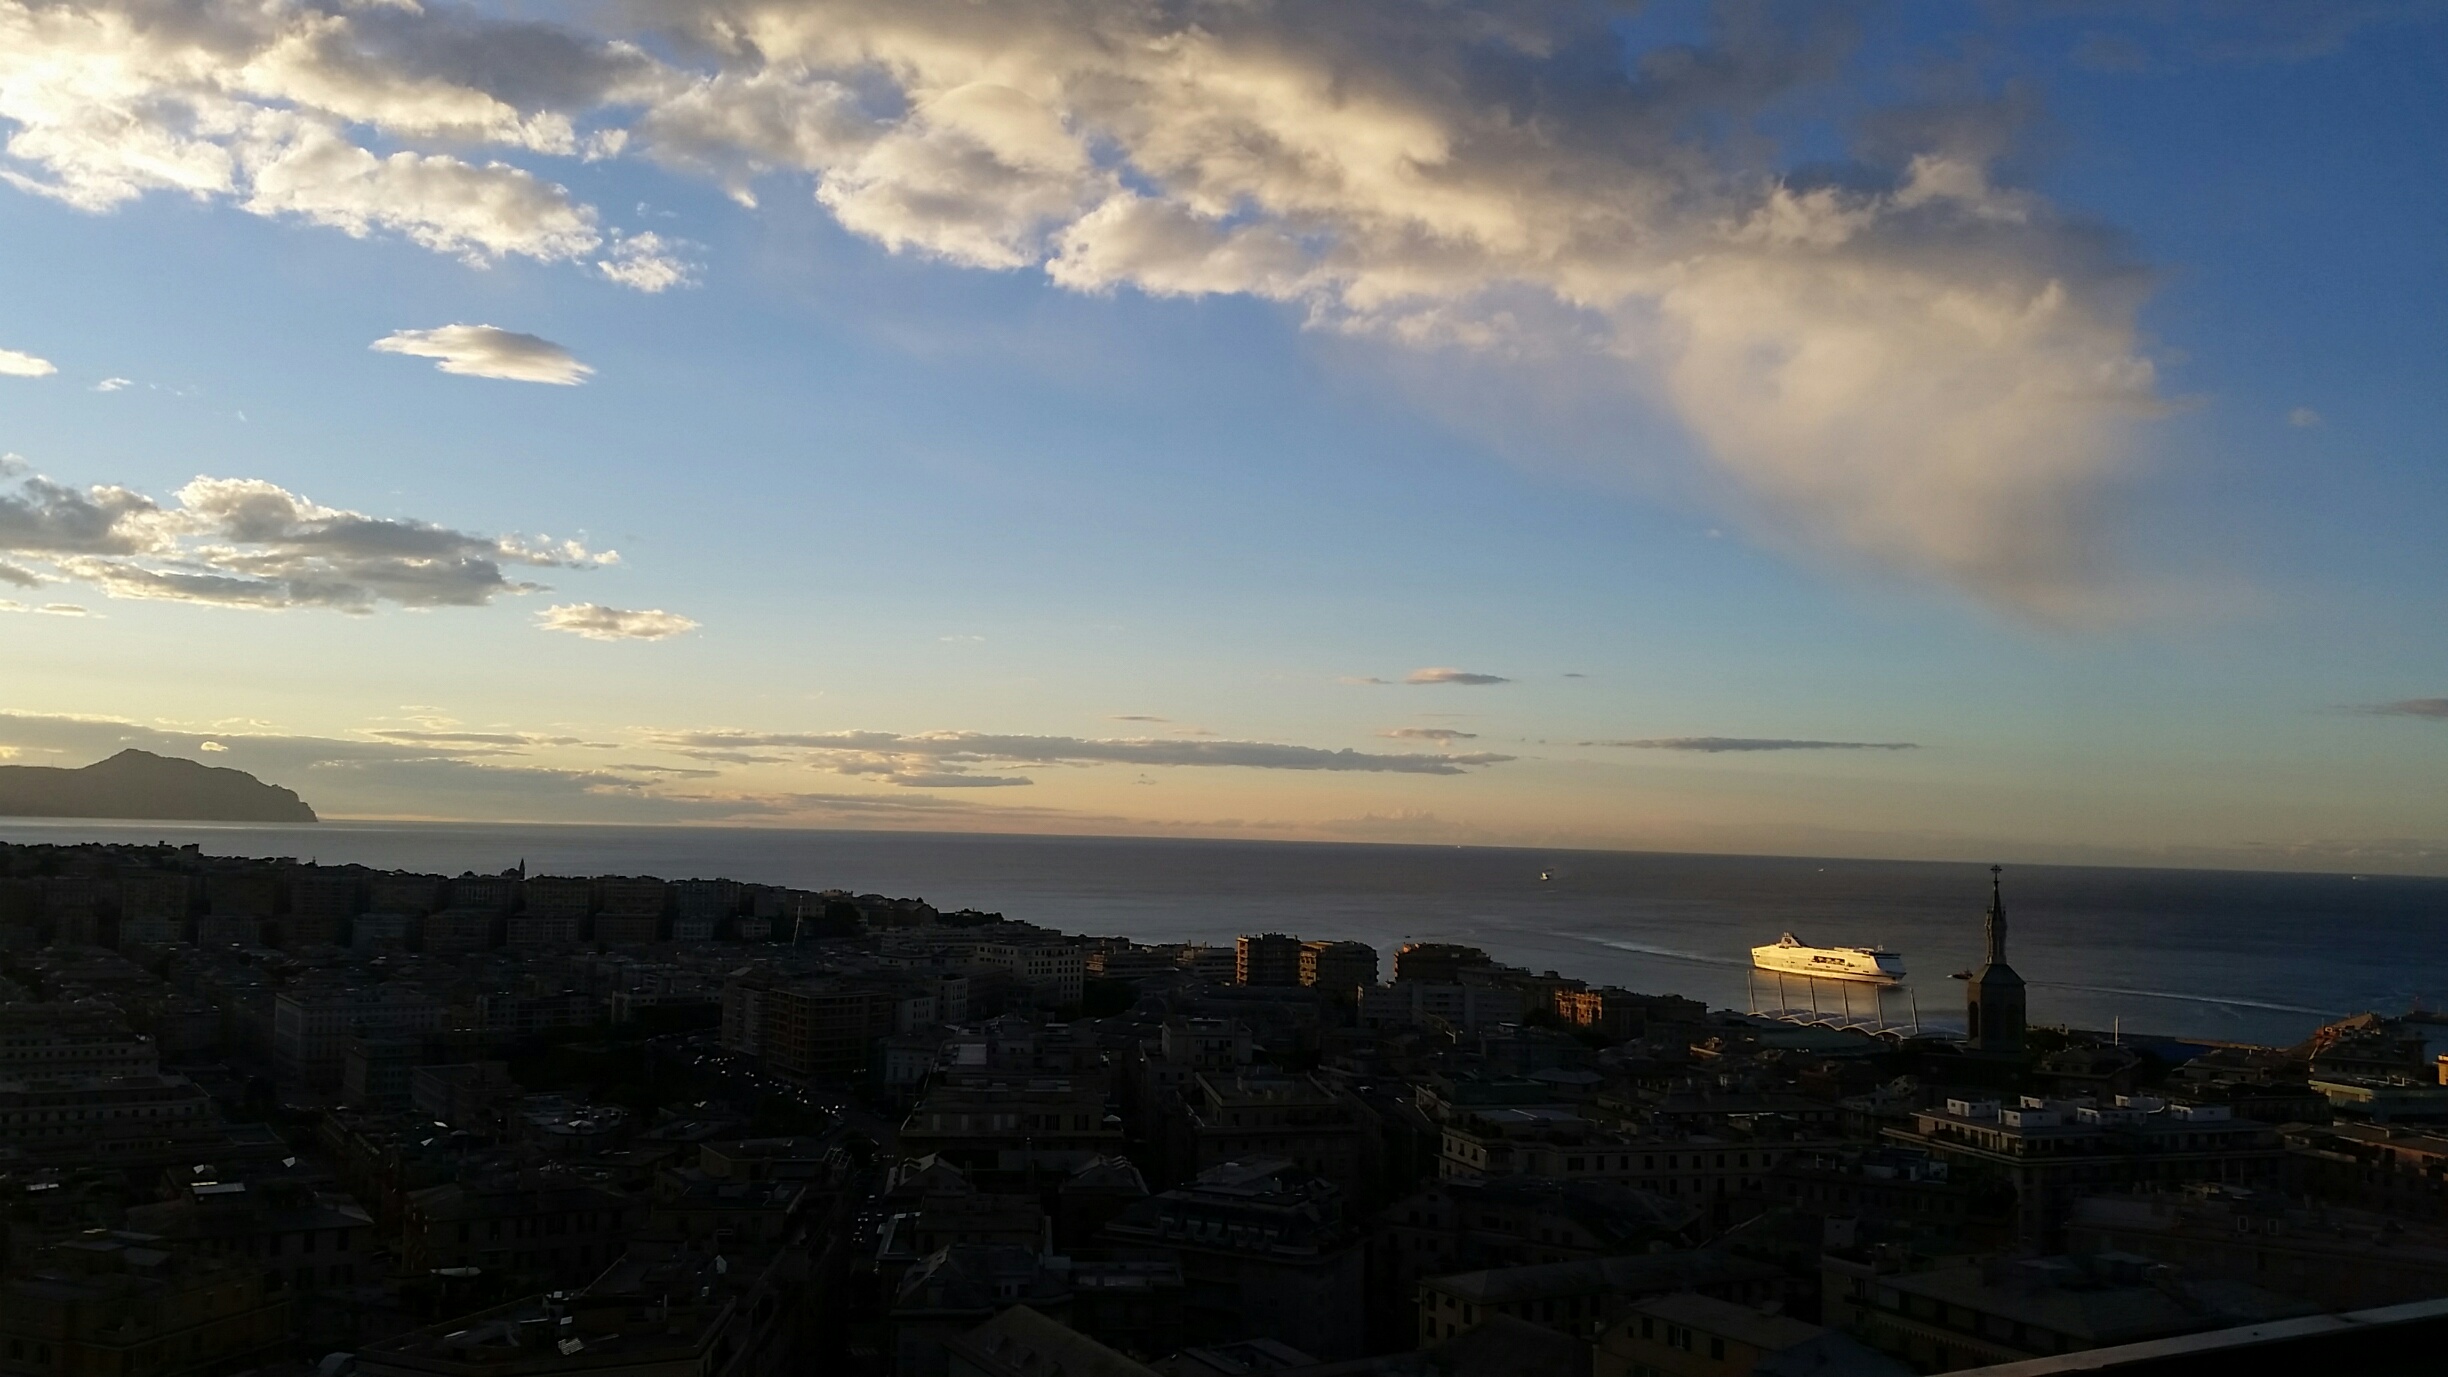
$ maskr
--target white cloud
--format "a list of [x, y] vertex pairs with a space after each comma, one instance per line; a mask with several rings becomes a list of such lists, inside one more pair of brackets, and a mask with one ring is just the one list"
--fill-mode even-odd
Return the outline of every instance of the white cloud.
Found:
[[257, 118], [258, 132], [239, 148], [249, 181], [244, 208], [269, 217], [289, 213], [361, 238], [378, 229], [397, 232], [425, 247], [481, 265], [509, 254], [556, 262], [578, 259], [602, 242], [593, 209], [572, 202], [565, 190], [504, 162], [473, 164], [449, 155], [400, 151], [380, 156], [346, 139], [340, 130], [298, 117], [269, 114]]
[[1485, 686], [1512, 682], [1509, 678], [1493, 674], [1445, 667], [1434, 667], [1415, 670], [1406, 676], [1403, 682], [1412, 685], [1444, 685]]
[[2322, 425], [2324, 418], [2317, 411], [2309, 407], [2299, 406], [2289, 412], [2286, 419], [2289, 425], [2298, 428], [2313, 428]]
[[978, 79], [920, 99], [908, 116], [853, 158], [824, 171], [817, 196], [846, 227], [897, 250], [914, 248], [973, 266], [1008, 269], [1041, 260], [1045, 228], [1080, 216], [1111, 184], [1057, 110], [1018, 88]]
[[92, 211], [162, 191], [414, 242], [482, 264], [508, 257], [575, 263], [639, 291], [683, 286], [697, 271], [659, 236], [623, 233], [519, 159], [641, 156], [709, 178], [746, 205], [778, 177], [877, 244], [982, 268], [1038, 268], [1070, 290], [1252, 296], [1293, 303], [1313, 325], [1419, 346], [1595, 365], [1603, 387], [1662, 405], [1699, 441], [1754, 527], [1789, 542], [1934, 578], [2030, 616], [2082, 618], [2104, 603], [2096, 511], [2161, 405], [2134, 323], [2148, 283], [2108, 234], [1991, 177], [2005, 143], [1997, 110], [1978, 102], [1863, 118], [1856, 161], [1823, 178], [1786, 172], [1812, 149], [1780, 149], [1764, 117], [1849, 74], [1851, 29], [1812, 6], [1755, 14], [1695, 40], [1633, 49], [1603, 6], [1344, 0], [1334, 6], [1111, 0], [982, 8], [968, 0], [664, 0], [571, 10], [573, 28], [495, 20], [454, 8], [293, 0], [94, 0], [72, 5], [0, 0], [0, 177]]
[[58, 370], [49, 360], [24, 352], [0, 348], [0, 376], [29, 377], [40, 377], [52, 375]]
[[676, 244], [651, 231], [626, 236], [615, 232], [608, 255], [594, 264], [607, 279], [652, 295], [676, 287], [697, 286], [698, 266], [679, 256]]
[[455, 324], [429, 329], [396, 331], [369, 346], [376, 351], [436, 359], [438, 371], [467, 376], [562, 385], [580, 385], [594, 369], [578, 361], [565, 347], [531, 334], [507, 330], [487, 324]]
[[366, 613], [385, 603], [418, 607], [483, 605], [504, 594], [536, 591], [540, 585], [507, 577], [503, 566], [582, 569], [613, 561], [613, 552], [593, 553], [577, 542], [479, 536], [415, 519], [380, 518], [323, 506], [264, 480], [199, 477], [181, 488], [167, 505], [132, 489], [110, 485], [77, 488], [52, 481], [14, 461], [0, 464], [0, 509], [0, 551], [34, 565], [41, 579], [87, 584], [113, 597], [184, 601], [269, 609], [311, 606]]
[[127, 0], [66, 4], [0, 0], [0, 120], [13, 126], [0, 175], [16, 187], [99, 213], [155, 191], [228, 202], [259, 215], [301, 218], [359, 236], [381, 231], [481, 264], [513, 255], [551, 262], [581, 261], [606, 241], [598, 212], [533, 172], [497, 159], [469, 160], [454, 150], [484, 145], [527, 154], [594, 156], [620, 146], [620, 130], [581, 131], [578, 123], [599, 102], [626, 98], [655, 67], [632, 47], [525, 23], [489, 23], [415, 7], [331, 7], [308, 0], [200, 0], [179, 6]]
[[657, 609], [643, 610], [621, 610], [594, 603], [555, 605], [538, 614], [538, 624], [546, 629], [565, 632], [597, 640], [661, 640], [697, 629], [701, 624], [687, 617]]
[[[1125, 0], [980, 11], [952, 0], [669, 3], [666, 19], [717, 55], [722, 71], [640, 125], [647, 151], [748, 184], [760, 168], [799, 168], [846, 227], [890, 246], [997, 269], [1035, 264], [1071, 289], [1250, 295], [1299, 303], [1314, 324], [1424, 345], [1521, 352], [1578, 351], [1611, 360], [1621, 387], [1656, 396], [1704, 443], [1763, 530], [1944, 580], [2031, 615], [2078, 617], [2096, 604], [2092, 500], [2128, 461], [2136, 424], [2158, 413], [2152, 370], [2133, 329], [2142, 282], [2100, 233], [1989, 179], [1997, 119], [1981, 108], [1919, 116], [1872, 162], [1825, 186], [1781, 179], [1752, 116], [1843, 67], [1842, 26], [1730, 25], [1704, 43], [1620, 55], [1620, 35], [1594, 6], [1142, 5]], [[888, 99], [850, 95], [881, 78]]]
[[127, 389], [133, 385], [132, 380], [122, 377], [106, 378], [95, 384], [92, 390], [99, 393], [112, 393]]

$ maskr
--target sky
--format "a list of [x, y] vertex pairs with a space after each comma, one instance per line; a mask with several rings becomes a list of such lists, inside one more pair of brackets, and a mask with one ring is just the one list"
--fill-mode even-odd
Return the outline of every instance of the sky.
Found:
[[77, 766], [132, 746], [243, 768], [299, 791], [325, 815], [1195, 835], [2448, 873], [2448, 5], [2416, 3], [1429, 3], [1425, 0], [633, 0], [619, 5], [398, 0], [0, 0], [0, 759]]

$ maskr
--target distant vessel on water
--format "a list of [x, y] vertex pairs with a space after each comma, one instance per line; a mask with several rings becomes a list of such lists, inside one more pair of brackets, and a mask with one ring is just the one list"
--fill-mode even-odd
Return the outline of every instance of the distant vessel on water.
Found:
[[1901, 954], [1878, 947], [1812, 947], [1788, 931], [1776, 943], [1751, 948], [1754, 968], [1767, 972], [1890, 986], [1900, 983], [1906, 975]]

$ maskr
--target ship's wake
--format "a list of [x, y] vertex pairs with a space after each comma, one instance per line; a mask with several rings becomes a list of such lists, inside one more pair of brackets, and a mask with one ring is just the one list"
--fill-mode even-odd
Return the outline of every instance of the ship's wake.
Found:
[[2311, 1015], [2329, 1018], [2343, 1017], [2342, 1011], [2236, 997], [2034, 980], [2028, 982], [2032, 987], [2239, 1008]]
[[1741, 968], [1750, 966], [1749, 960], [1740, 960], [1619, 939], [1592, 936], [1584, 934], [1566, 934], [1578, 940], [1616, 950], [1702, 965]]

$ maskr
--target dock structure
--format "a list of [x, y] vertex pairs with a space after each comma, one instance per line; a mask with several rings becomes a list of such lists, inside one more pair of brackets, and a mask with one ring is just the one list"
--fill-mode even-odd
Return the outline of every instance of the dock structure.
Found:
[[1922, 1036], [1916, 998], [1907, 987], [1903, 1017], [1892, 1017], [1886, 1003], [1892, 987], [1889, 983], [1827, 978], [1752, 967], [1746, 972], [1751, 1016], [1896, 1040]]

